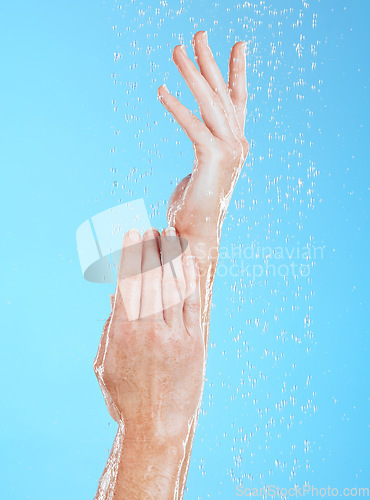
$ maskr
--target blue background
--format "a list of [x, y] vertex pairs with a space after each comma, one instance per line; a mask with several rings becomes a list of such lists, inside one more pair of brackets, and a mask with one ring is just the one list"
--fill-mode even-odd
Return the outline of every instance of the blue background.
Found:
[[[233, 198], [223, 232], [222, 246], [231, 252], [232, 245], [248, 248], [310, 249], [309, 276], [247, 276], [246, 265], [267, 264], [263, 258], [222, 258], [215, 285], [206, 385], [185, 498], [235, 498], [237, 483], [249, 488], [270, 484], [284, 488], [307, 482], [317, 487], [369, 487], [369, 407], [367, 290], [368, 284], [368, 199], [369, 75], [367, 34], [370, 5], [368, 1], [273, 1], [230, 4], [226, 2], [129, 2], [18, 2], [0, 6], [1, 79], [0, 84], [0, 158], [2, 182], [2, 361], [0, 365], [1, 389], [1, 499], [92, 499], [117, 428], [107, 413], [92, 367], [113, 286], [84, 282], [79, 265], [74, 231], [87, 218], [121, 202], [144, 198], [152, 223], [162, 229], [166, 224], [166, 204], [176, 182], [191, 171], [193, 147], [156, 98], [156, 90], [163, 82], [194, 112], [197, 106], [171, 60], [172, 47], [183, 41], [191, 54], [191, 37], [198, 29], [206, 29], [217, 61], [226, 77], [229, 51], [236, 40], [249, 41], [248, 70], [249, 101], [246, 134], [252, 147]], [[270, 257], [276, 266], [291, 263], [286, 253], [281, 261]], [[297, 265], [308, 262], [296, 254]]]

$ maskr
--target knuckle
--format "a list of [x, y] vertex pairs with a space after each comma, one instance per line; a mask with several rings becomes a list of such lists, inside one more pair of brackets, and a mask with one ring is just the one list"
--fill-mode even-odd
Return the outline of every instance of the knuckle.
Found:
[[192, 316], [196, 318], [199, 317], [199, 322], [200, 320], [200, 310], [201, 312], [200, 302], [198, 301], [191, 301], [186, 305], [186, 309], [188, 313]]

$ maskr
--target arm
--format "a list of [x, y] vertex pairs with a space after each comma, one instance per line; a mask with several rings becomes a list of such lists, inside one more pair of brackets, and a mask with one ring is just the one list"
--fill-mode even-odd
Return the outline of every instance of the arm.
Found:
[[184, 444], [181, 440], [164, 443], [154, 439], [149, 440], [145, 437], [139, 439], [137, 435], [125, 430], [123, 425], [119, 425], [116, 437], [108, 460], [99, 484], [96, 500], [104, 500], [109, 498], [120, 499], [141, 499], [146, 498], [157, 499], [174, 499], [178, 488], [178, 476], [184, 456]]
[[[236, 183], [249, 150], [248, 143], [244, 135], [247, 96], [246, 79], [246, 64], [243, 43], [239, 42], [234, 45], [230, 55], [228, 84], [226, 84], [209, 48], [205, 32], [197, 32], [193, 40], [193, 48], [199, 71], [187, 55], [183, 47], [177, 45], [173, 52], [173, 59], [180, 72], [198, 103], [202, 122], [162, 86], [158, 90], [159, 99], [183, 129], [193, 144], [195, 157], [192, 173], [183, 179], [176, 188], [169, 202], [168, 213], [168, 223], [174, 225], [180, 234], [188, 240], [192, 252], [198, 259], [200, 271], [202, 322], [206, 352], [208, 347], [210, 312], [213, 284], [217, 263], [223, 221]], [[190, 432], [180, 480], [181, 499], [183, 495], [196, 423], [195, 420]]]
[[94, 363], [94, 369], [111, 415], [120, 424], [109, 459], [99, 483], [96, 499], [174, 499], [178, 497], [179, 477], [185, 453], [185, 444], [203, 392], [205, 353], [200, 318], [199, 275], [194, 260], [189, 254], [189, 248], [184, 251], [174, 229], [169, 229], [160, 236], [157, 231], [148, 231], [140, 242], [140, 233], [134, 230], [125, 235], [112, 313], [105, 327]]

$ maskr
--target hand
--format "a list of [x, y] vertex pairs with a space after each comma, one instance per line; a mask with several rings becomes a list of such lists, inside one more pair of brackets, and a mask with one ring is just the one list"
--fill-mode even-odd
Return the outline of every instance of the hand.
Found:
[[109, 411], [114, 419], [125, 424], [126, 438], [141, 439], [147, 442], [164, 442], [181, 437], [186, 439], [190, 425], [200, 403], [204, 380], [205, 349], [200, 322], [199, 278], [196, 264], [189, 252], [189, 248], [184, 250], [174, 228], [169, 228], [160, 235], [156, 230], [146, 231], [141, 242], [139, 231], [132, 230], [125, 235], [112, 313], [105, 327], [94, 365], [94, 369], [102, 389]]
[[238, 42], [233, 46], [230, 56], [228, 86], [225, 82], [208, 45], [206, 32], [200, 31], [194, 35], [193, 42], [194, 55], [199, 67], [199, 71], [187, 55], [184, 46], [177, 45], [173, 52], [173, 60], [197, 101], [203, 122], [169, 93], [165, 85], [158, 88], [158, 96], [161, 102], [172, 115], [193, 143], [195, 155], [195, 161], [192, 173], [183, 179], [176, 188], [169, 202], [168, 213], [169, 224], [175, 226], [181, 235], [187, 238], [190, 243], [205, 242], [208, 247], [219, 243], [222, 224], [233, 190], [249, 150], [248, 142], [244, 135], [247, 96], [246, 79], [246, 64], [244, 50], [244, 42]]

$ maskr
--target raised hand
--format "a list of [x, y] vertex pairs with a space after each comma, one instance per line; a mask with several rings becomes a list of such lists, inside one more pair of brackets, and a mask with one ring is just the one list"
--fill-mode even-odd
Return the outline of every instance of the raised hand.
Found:
[[237, 42], [233, 47], [230, 55], [228, 84], [226, 84], [209, 47], [206, 32], [200, 31], [194, 35], [193, 44], [195, 58], [199, 67], [199, 71], [186, 53], [185, 46], [181, 45], [176, 46], [173, 52], [173, 60], [195, 98], [198, 104], [202, 121], [198, 118], [175, 97], [169, 93], [165, 85], [158, 88], [158, 98], [183, 129], [193, 144], [195, 157], [192, 173], [183, 179], [176, 188], [169, 202], [168, 213], [169, 224], [175, 226], [181, 235], [187, 238], [190, 244], [204, 242], [208, 247], [219, 244], [222, 224], [233, 190], [247, 155], [249, 147], [244, 132], [247, 99], [245, 51], [244, 42]]

